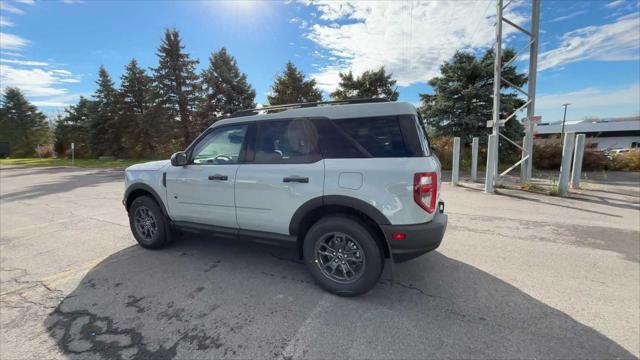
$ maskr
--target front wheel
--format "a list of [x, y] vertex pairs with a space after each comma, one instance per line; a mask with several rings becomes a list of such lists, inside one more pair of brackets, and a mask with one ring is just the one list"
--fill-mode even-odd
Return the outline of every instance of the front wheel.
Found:
[[155, 200], [147, 196], [142, 196], [135, 198], [129, 209], [129, 220], [131, 229], [134, 236], [137, 241], [142, 247], [150, 249], [157, 249], [162, 247], [168, 242], [168, 235], [166, 229], [166, 220]]
[[337, 295], [350, 296], [357, 296], [365, 293], [375, 286], [381, 276], [383, 265], [383, 256], [379, 246], [371, 233], [359, 222], [346, 217], [333, 216], [322, 219], [312, 226], [306, 235], [304, 241], [304, 259], [313, 277], [322, 288]]

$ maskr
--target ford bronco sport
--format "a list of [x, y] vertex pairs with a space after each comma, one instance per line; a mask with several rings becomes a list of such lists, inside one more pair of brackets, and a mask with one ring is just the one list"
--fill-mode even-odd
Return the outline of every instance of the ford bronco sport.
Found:
[[426, 133], [413, 106], [407, 103], [370, 100], [353, 101], [297, 104], [239, 111], [229, 118], [218, 121], [205, 131], [184, 151], [173, 154], [170, 161], [157, 161], [135, 165], [126, 169], [124, 203], [128, 212], [132, 233], [142, 247], [154, 249], [164, 246], [176, 231], [206, 233], [294, 247], [316, 281], [322, 288], [339, 295], [353, 296], [365, 293], [375, 285], [382, 273], [385, 257], [399, 263], [438, 248], [447, 226], [444, 203], [440, 201], [441, 178], [440, 163], [430, 150]]

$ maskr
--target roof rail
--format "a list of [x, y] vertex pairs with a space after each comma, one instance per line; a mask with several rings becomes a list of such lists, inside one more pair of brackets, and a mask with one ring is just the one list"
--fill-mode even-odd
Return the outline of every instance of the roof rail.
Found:
[[312, 102], [288, 104], [281, 105], [267, 106], [259, 108], [249, 109], [236, 111], [230, 116], [231, 118], [255, 115], [262, 111], [270, 112], [298, 108], [304, 108], [331, 105], [336, 105], [355, 104], [366, 103], [389, 102], [389, 100], [382, 98], [356, 98], [352, 99], [320, 102]]

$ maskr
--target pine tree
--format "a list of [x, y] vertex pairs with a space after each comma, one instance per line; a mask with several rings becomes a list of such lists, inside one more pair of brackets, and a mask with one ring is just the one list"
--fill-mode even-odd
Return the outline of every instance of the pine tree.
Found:
[[353, 72], [343, 73], [339, 73], [340, 81], [338, 89], [334, 91], [331, 95], [335, 100], [342, 100], [358, 98], [383, 98], [395, 102], [398, 98], [399, 94], [395, 89], [396, 80], [392, 80], [392, 74], [386, 74], [385, 67], [381, 67], [377, 70], [373, 71], [365, 71], [361, 76], [354, 78]]
[[65, 109], [66, 115], [57, 120], [55, 128], [55, 138], [54, 149], [58, 155], [63, 156], [67, 154], [70, 148], [72, 142], [75, 144], [75, 156], [78, 158], [87, 158], [91, 156], [91, 150], [89, 141], [89, 137], [90, 128], [96, 112], [96, 103], [84, 97], [80, 97], [78, 104]]
[[271, 95], [266, 96], [270, 105], [276, 105], [296, 103], [313, 102], [322, 101], [322, 96], [321, 92], [316, 86], [316, 81], [312, 79], [305, 81], [305, 77], [303, 73], [295, 67], [293, 63], [289, 60], [283, 73], [277, 77], [272, 87]]
[[38, 111], [36, 107], [27, 101], [23, 93], [17, 88], [5, 88], [0, 106], [0, 141], [9, 142], [12, 155], [17, 156], [31, 156], [35, 155], [38, 144], [44, 144], [50, 142], [50, 130], [45, 115]]
[[223, 47], [217, 52], [212, 53], [209, 59], [209, 67], [202, 72], [202, 79], [205, 96], [202, 106], [200, 117], [203, 127], [209, 126], [216, 120], [223, 116], [229, 115], [238, 110], [255, 107], [255, 91], [247, 81], [246, 75], [240, 71], [235, 58], [227, 53], [227, 50]]
[[99, 67], [99, 78], [96, 82], [98, 86], [94, 95], [96, 107], [89, 126], [89, 140], [92, 153], [96, 156], [109, 155], [118, 155], [123, 151], [122, 142], [122, 137], [125, 131], [119, 123], [117, 108], [118, 95], [113, 82], [106, 69], [102, 66]]
[[133, 58], [125, 68], [125, 73], [121, 76], [120, 99], [119, 116], [121, 125], [127, 129], [125, 137], [125, 146], [129, 155], [138, 158], [152, 155], [156, 147], [156, 134], [157, 130], [154, 126], [153, 120], [149, 115], [152, 104], [151, 100], [152, 92], [151, 84], [152, 80], [138, 64]]
[[197, 136], [197, 130], [193, 123], [193, 115], [194, 109], [199, 102], [200, 90], [199, 78], [194, 70], [199, 61], [191, 59], [188, 53], [183, 52], [183, 47], [178, 31], [167, 29], [163, 40], [156, 53], [159, 58], [159, 64], [157, 68], [153, 68], [154, 75], [153, 79], [155, 93], [154, 97], [156, 109], [153, 110], [159, 115], [163, 115], [161, 121], [170, 129], [176, 129], [176, 120], [179, 121], [180, 135], [182, 139], [182, 147], [187, 145]]
[[[434, 89], [434, 94], [421, 94], [422, 105], [421, 112], [428, 125], [433, 128], [438, 135], [447, 136], [460, 136], [464, 143], [470, 143], [473, 137], [479, 137], [484, 142], [491, 129], [486, 127], [486, 122], [492, 118], [493, 97], [494, 55], [493, 50], [488, 50], [481, 56], [476, 58], [474, 54], [460, 51], [456, 53], [450, 61], [444, 63], [440, 69], [441, 75], [432, 79], [427, 83]], [[501, 97], [501, 119], [505, 118], [514, 110], [523, 105], [524, 101], [517, 96], [509, 85], [503, 82]], [[502, 74], [505, 79], [521, 88], [527, 81], [526, 74], [518, 72], [516, 67], [512, 65], [504, 69]], [[523, 134], [522, 126], [512, 118], [501, 132], [511, 139], [521, 139]], [[502, 63], [509, 61], [515, 54], [514, 49], [506, 49], [503, 53]]]

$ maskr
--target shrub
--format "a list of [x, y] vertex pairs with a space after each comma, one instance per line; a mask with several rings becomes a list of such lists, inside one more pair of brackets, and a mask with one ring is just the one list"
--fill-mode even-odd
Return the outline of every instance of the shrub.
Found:
[[540, 170], [554, 170], [559, 169], [561, 164], [562, 150], [562, 146], [558, 144], [548, 144], [543, 146], [534, 144], [533, 149], [533, 167]]
[[610, 170], [636, 171], [640, 171], [640, 150], [634, 150], [629, 152], [625, 153], [618, 154], [612, 158], [611, 163]]
[[601, 170], [605, 169], [609, 167], [611, 162], [603, 152], [598, 150], [590, 149], [585, 149], [583, 156], [582, 170], [590, 170], [588, 171], [597, 170]]
[[54, 153], [52, 145], [41, 145], [36, 148], [36, 156], [40, 158], [47, 158], [52, 157]]
[[[562, 145], [556, 144], [534, 145], [533, 152], [533, 167], [540, 170], [556, 170], [560, 169], [562, 157]], [[608, 168], [610, 165], [610, 161], [603, 152], [592, 149], [585, 149], [583, 156], [582, 170], [602, 170]]]
[[453, 146], [453, 137], [438, 137], [431, 140], [431, 145], [442, 166], [442, 169], [446, 169], [448, 170], [452, 168]]

